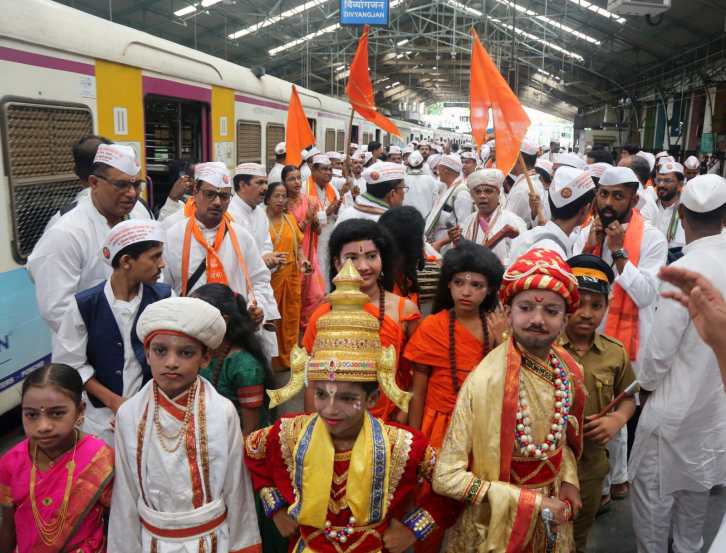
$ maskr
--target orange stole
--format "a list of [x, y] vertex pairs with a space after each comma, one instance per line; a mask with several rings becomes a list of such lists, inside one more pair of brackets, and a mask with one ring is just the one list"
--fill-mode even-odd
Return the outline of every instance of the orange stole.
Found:
[[[396, 350], [398, 359], [400, 359], [401, 350], [405, 339], [402, 326], [389, 316], [385, 315], [379, 333], [382, 346], [387, 347], [392, 345]], [[318, 319], [332, 309], [329, 303], [323, 303], [312, 314], [303, 338], [303, 345], [309, 354], [312, 350], [316, 335], [316, 324]], [[381, 392], [379, 401], [374, 408], [369, 410], [372, 416], [387, 420], [397, 407]], [[396, 373], [396, 380], [400, 388], [406, 390], [410, 389], [410, 371], [402, 370], [399, 362]], [[377, 305], [368, 303], [363, 307], [368, 313], [378, 318], [379, 310]], [[403, 301], [400, 301], [399, 318], [400, 323], [412, 321], [420, 318], [419, 314], [403, 319], [402, 315], [402, 307]]]
[[[454, 389], [449, 360], [449, 314], [447, 309], [425, 318], [405, 347], [404, 357], [411, 362], [432, 367], [429, 376], [421, 431], [429, 437], [430, 444], [437, 449], [441, 447], [457, 399], [458, 391]], [[455, 325], [455, 334], [457, 377], [460, 386], [482, 359], [482, 343], [467, 328], [457, 321]]]
[[[328, 183], [325, 188], [325, 198], [328, 205], [334, 203], [337, 199], [336, 191], [335, 190], [331, 183]], [[317, 186], [314, 182], [311, 175], [307, 180], [306, 187], [306, 191], [308, 195], [314, 198], [318, 198]]]
[[[631, 361], [636, 360], [639, 349], [639, 308], [632, 299], [619, 284], [615, 283], [613, 287], [612, 298], [609, 305], [604, 334], [622, 341]], [[633, 265], [638, 266], [645, 224], [644, 219], [637, 210], [633, 209], [630, 221], [626, 230], [624, 240], [624, 249], [627, 253], [630, 261]], [[602, 256], [602, 245], [595, 249], [594, 255]]]

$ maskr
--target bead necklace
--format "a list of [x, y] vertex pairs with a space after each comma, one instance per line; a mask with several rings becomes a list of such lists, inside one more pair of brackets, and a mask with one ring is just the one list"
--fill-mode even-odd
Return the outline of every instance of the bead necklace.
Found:
[[540, 444], [536, 443], [533, 438], [531, 425], [532, 419], [521, 376], [520, 375], [518, 405], [516, 416], [516, 428], [515, 435], [520, 455], [527, 457], [534, 457], [546, 460], [548, 452], [556, 450], [564, 434], [571, 405], [571, 396], [570, 385], [567, 373], [562, 366], [560, 360], [551, 352], [547, 361], [554, 374], [554, 385], [555, 407], [549, 431], [544, 442]]
[[35, 494], [37, 474], [37, 453], [38, 447], [36, 443], [34, 450], [30, 477], [29, 492], [32, 511], [33, 516], [36, 527], [43, 543], [48, 546], [53, 545], [65, 528], [67, 514], [70, 501], [70, 495], [75, 467], [75, 456], [78, 439], [78, 430], [75, 430], [75, 435], [72, 458], [66, 465], [66, 469], [67, 475], [63, 498], [57, 516], [47, 522], [43, 520], [39, 511]]
[[340, 530], [334, 530], [330, 521], [326, 519], [324, 533], [327, 539], [341, 544], [345, 544], [350, 536], [354, 533], [354, 526], [356, 522], [355, 517], [351, 516], [346, 527]]
[[[180, 428], [176, 434], [172, 436], [166, 435], [163, 431], [160, 420], [159, 394], [158, 389], [158, 385], [154, 382], [153, 388], [155, 404], [153, 418], [156, 431], [159, 437], [159, 441], [163, 449], [169, 453], [173, 453], [177, 451], [187, 433], [188, 428], [193, 410], [193, 404], [196, 394], [198, 380], [195, 380], [189, 390], [186, 408], [183, 422]], [[173, 441], [174, 444], [171, 448], [166, 445], [165, 440]]]
[[[456, 313], [454, 308], [449, 309], [449, 360], [452, 382], [454, 389], [457, 393], [460, 389], [460, 384], [458, 380], [456, 357], [455, 334]], [[489, 340], [488, 327], [485, 313], [480, 313], [483, 333], [482, 358], [489, 352]]]

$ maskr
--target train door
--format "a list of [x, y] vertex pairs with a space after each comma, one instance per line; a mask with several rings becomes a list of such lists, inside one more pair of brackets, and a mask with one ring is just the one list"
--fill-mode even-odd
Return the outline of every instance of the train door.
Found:
[[144, 101], [146, 171], [152, 182], [149, 192], [149, 202], [152, 209], [157, 210], [162, 206], [173, 184], [180, 175], [191, 171], [191, 165], [209, 159], [209, 103], [154, 95], [147, 95]]
[[357, 144], [359, 140], [359, 126], [357, 125], [352, 125], [351, 128], [351, 139], [350, 137], [351, 143]]

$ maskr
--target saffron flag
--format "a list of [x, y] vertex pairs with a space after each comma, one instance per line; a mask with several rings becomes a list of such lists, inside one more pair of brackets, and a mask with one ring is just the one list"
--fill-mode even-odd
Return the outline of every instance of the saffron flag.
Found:
[[360, 39], [351, 65], [346, 92], [353, 108], [364, 118], [389, 133], [400, 137], [400, 132], [396, 125], [377, 110], [374, 99], [374, 93], [369, 73], [368, 56], [368, 34], [369, 28], [367, 24]]
[[290, 98], [288, 112], [285, 138], [286, 144], [286, 164], [298, 166], [302, 163], [302, 150], [316, 144], [316, 139], [311, 129], [303, 108], [295, 85], [293, 85]]
[[489, 110], [492, 109], [496, 149], [496, 166], [507, 175], [514, 166], [519, 155], [521, 143], [531, 123], [524, 109], [481, 43], [476, 32], [472, 28], [472, 44], [470, 90], [470, 118], [473, 137], [479, 148], [486, 140]]

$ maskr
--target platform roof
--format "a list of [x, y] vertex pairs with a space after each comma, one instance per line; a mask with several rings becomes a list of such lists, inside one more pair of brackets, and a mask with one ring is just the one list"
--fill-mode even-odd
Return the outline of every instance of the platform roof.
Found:
[[[622, 16], [606, 11], [607, 0], [391, 0], [390, 25], [371, 29], [370, 62], [379, 104], [401, 116], [418, 102], [467, 101], [471, 27], [475, 28], [497, 63], [527, 105], [569, 118], [602, 106], [635, 101], [654, 94], [667, 95], [679, 90], [684, 83], [691, 87], [726, 81], [726, 0], [673, 0], [671, 9], [658, 17]], [[64, 4], [249, 67], [262, 67], [265, 72], [334, 96], [343, 95], [349, 65], [361, 28], [338, 25], [339, 0], [62, 0]]]

